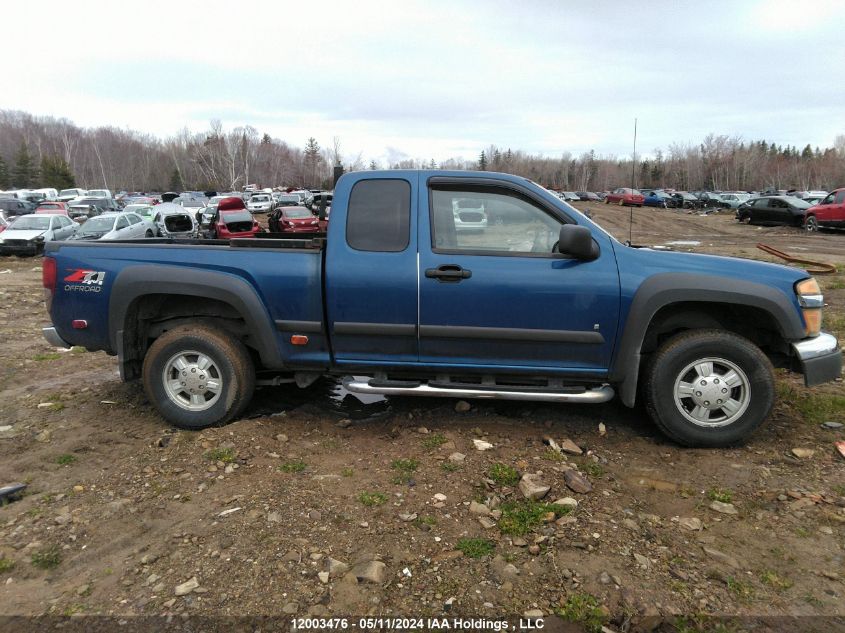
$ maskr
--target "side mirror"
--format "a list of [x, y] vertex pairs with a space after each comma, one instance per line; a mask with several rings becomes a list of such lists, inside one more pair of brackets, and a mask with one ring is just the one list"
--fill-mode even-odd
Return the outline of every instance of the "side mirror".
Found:
[[569, 255], [579, 260], [590, 261], [599, 257], [599, 250], [598, 245], [594, 243], [591, 232], [587, 227], [571, 224], [564, 224], [560, 230], [558, 246], [558, 251], [562, 254]]

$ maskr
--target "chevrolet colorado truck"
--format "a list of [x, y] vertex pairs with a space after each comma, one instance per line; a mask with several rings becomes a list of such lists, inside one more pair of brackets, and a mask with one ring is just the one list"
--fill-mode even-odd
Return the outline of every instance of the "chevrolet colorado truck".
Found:
[[[337, 182], [327, 234], [313, 237], [275, 235], [230, 241], [154, 239], [118, 242], [46, 243], [43, 279], [52, 325], [43, 332], [54, 346], [79, 346], [116, 355], [123, 380], [142, 379], [148, 397], [163, 417], [178, 427], [197, 429], [232, 420], [246, 408], [257, 385], [291, 382], [303, 388], [325, 374], [341, 375], [349, 392], [600, 404], [617, 395], [630, 408], [640, 399], [659, 428], [677, 443], [690, 446], [724, 446], [741, 442], [769, 416], [775, 399], [774, 365], [801, 372], [808, 387], [841, 377], [842, 357], [836, 338], [821, 331], [823, 300], [818, 284], [803, 270], [749, 260], [639, 248], [620, 243], [591, 220], [537, 184], [517, 176], [485, 172], [391, 170], [349, 173]], [[469, 203], [507, 221], [461, 230], [460, 211]]]

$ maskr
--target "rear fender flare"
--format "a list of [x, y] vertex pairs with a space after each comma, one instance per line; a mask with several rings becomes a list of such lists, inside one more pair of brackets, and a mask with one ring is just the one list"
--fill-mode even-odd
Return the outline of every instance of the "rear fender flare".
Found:
[[250, 336], [250, 342], [257, 351], [265, 368], [281, 368], [283, 364], [276, 338], [272, 319], [268, 313], [264, 303], [253, 286], [241, 278], [225, 273], [162, 265], [141, 265], [125, 269], [119, 273], [113, 284], [109, 301], [110, 343], [122, 358], [124, 341], [123, 332], [128, 309], [135, 300], [146, 295], [170, 294], [214, 299], [231, 305], [244, 319]]

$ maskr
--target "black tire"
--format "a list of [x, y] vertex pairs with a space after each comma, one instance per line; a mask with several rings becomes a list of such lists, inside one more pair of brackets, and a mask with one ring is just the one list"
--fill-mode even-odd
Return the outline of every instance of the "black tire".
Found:
[[[228, 333], [210, 326], [199, 325], [195, 326], [181, 326], [167, 332], [153, 342], [144, 359], [142, 376], [145, 390], [149, 399], [164, 418], [177, 427], [194, 430], [222, 424], [231, 420], [240, 414], [251, 400], [255, 387], [255, 368], [244, 345]], [[219, 394], [208, 398], [209, 405], [202, 404], [203, 410], [189, 410], [188, 405], [178, 394], [172, 396], [165, 384], [165, 369], [175, 357], [183, 354], [190, 359], [195, 354], [205, 355], [213, 364], [214, 376], [220, 383]], [[209, 391], [200, 397], [207, 398]]]
[[[725, 447], [741, 443], [767, 419], [774, 405], [775, 393], [774, 371], [769, 360], [756, 345], [739, 335], [722, 330], [692, 330], [677, 335], [666, 341], [652, 356], [645, 371], [643, 392], [650, 417], [666, 435], [679, 444], [692, 447]], [[746, 401], [745, 410], [739, 409], [735, 420], [730, 421], [731, 416], [726, 414], [724, 426], [715, 426], [722, 409], [710, 411], [708, 415], [717, 414], [712, 422], [695, 423], [681, 412], [681, 408], [698, 408], [692, 396], [682, 400], [675, 400], [676, 383], [683, 384], [686, 369], [697, 361], [715, 360], [711, 375], [719, 377], [720, 361], [735, 365], [743, 374], [739, 381], [742, 386], [731, 388], [726, 397], [736, 402]], [[718, 385], [708, 384], [707, 389], [716, 389], [719, 395], [725, 385], [724, 381]], [[706, 384], [697, 380], [702, 376], [697, 376], [693, 385]], [[695, 376], [696, 369], [689, 374]]]
[[811, 215], [806, 218], [804, 224], [805, 230], [809, 232], [818, 232], [820, 227], [817, 220], [815, 216]]

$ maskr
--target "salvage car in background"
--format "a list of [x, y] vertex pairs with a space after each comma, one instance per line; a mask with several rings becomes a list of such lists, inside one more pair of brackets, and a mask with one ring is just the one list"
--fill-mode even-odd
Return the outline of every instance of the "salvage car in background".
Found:
[[606, 204], [614, 203], [621, 205], [630, 205], [640, 207], [644, 204], [644, 197], [639, 190], [628, 188], [617, 188], [606, 196], [605, 201]]
[[6, 213], [7, 217], [21, 216], [33, 213], [35, 209], [35, 205], [27, 201], [21, 200], [14, 198], [0, 198], [0, 210]]
[[823, 227], [836, 228], [845, 228], [845, 188], [840, 188], [831, 192], [818, 204], [809, 208], [805, 211], [804, 224], [807, 231], [816, 231]]
[[247, 204], [247, 208], [250, 213], [269, 213], [273, 206], [273, 200], [270, 194], [260, 193], [252, 196]]
[[171, 202], [167, 202], [156, 206], [153, 221], [157, 237], [192, 239], [197, 236], [198, 224], [193, 212]]
[[59, 214], [68, 216], [68, 206], [66, 202], [46, 201], [39, 204], [35, 209], [35, 213], [40, 214]]
[[724, 193], [720, 195], [723, 207], [736, 209], [744, 202], [751, 198], [750, 194], [738, 193]]
[[31, 214], [14, 219], [0, 235], [0, 254], [35, 255], [43, 252], [45, 242], [69, 239], [75, 232], [77, 227], [66, 215]]
[[671, 197], [669, 194], [663, 191], [649, 191], [644, 193], [643, 206], [662, 208], [668, 208], [670, 203]]
[[69, 189], [64, 189], [60, 191], [57, 200], [63, 202], [68, 202], [77, 198], [85, 197], [87, 194], [86, 190], [78, 188], [71, 188]]
[[152, 223], [133, 212], [122, 212], [120, 213], [107, 213], [87, 220], [76, 232], [74, 236], [68, 239], [79, 240], [115, 240], [149, 238], [154, 237], [154, 228]]
[[688, 192], [675, 192], [671, 194], [672, 200], [669, 207], [675, 208], [692, 209], [700, 209], [704, 208], [704, 202], [693, 194]]
[[289, 206], [280, 206], [275, 209], [268, 219], [268, 225], [271, 232], [280, 233], [320, 233], [319, 219], [306, 207], [298, 206], [293, 207]]
[[766, 196], [750, 199], [738, 207], [736, 213], [736, 219], [740, 222], [747, 222], [751, 224], [799, 226], [804, 225], [805, 211], [812, 206], [800, 199], [790, 196]]
[[72, 201], [68, 209], [68, 214], [70, 218], [81, 222], [88, 218], [107, 212], [120, 210], [117, 204], [111, 197], [87, 197]]

